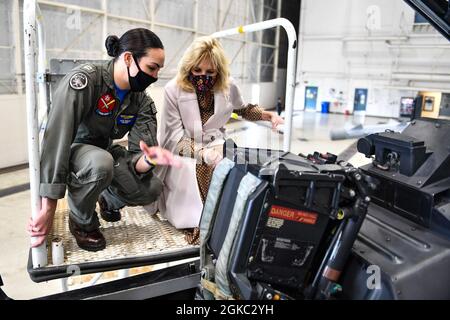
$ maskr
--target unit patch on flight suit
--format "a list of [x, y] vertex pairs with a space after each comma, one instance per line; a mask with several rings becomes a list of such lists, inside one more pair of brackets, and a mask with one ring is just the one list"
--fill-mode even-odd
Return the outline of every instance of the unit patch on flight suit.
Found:
[[97, 106], [96, 113], [102, 116], [107, 116], [111, 115], [114, 109], [116, 104], [116, 100], [114, 98], [111, 94], [103, 94], [100, 98], [97, 103]]
[[83, 73], [82, 72], [78, 72], [73, 75], [72, 76], [69, 81], [70, 87], [75, 90], [80, 90], [84, 89], [87, 85], [88, 84], [88, 80], [87, 76]]

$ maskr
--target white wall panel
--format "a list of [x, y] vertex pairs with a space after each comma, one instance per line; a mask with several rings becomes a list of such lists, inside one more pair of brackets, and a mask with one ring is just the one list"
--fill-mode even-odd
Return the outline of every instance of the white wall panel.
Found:
[[[344, 0], [338, 1], [316, 0], [304, 0], [300, 26], [301, 31], [297, 73], [298, 86], [296, 90], [295, 108], [303, 109], [305, 86], [314, 85], [319, 86], [318, 103], [318, 111], [322, 101], [334, 101], [326, 93], [332, 88], [344, 92], [346, 102], [340, 107], [331, 107], [331, 112], [344, 112], [353, 109], [354, 88], [368, 88], [368, 97], [367, 114], [378, 116], [394, 117], [398, 115], [401, 95], [415, 95], [420, 88], [435, 88], [450, 91], [450, 82], [427, 81], [430, 75], [439, 74], [450, 75], [450, 45], [444, 38], [431, 28], [424, 33], [414, 31], [414, 11], [402, 1], [378, 0]], [[379, 28], [369, 30], [367, 10], [371, 6], [376, 6], [379, 13]], [[398, 73], [410, 75], [410, 79], [397, 77]], [[402, 90], [406, 87], [411, 87], [411, 90]]]

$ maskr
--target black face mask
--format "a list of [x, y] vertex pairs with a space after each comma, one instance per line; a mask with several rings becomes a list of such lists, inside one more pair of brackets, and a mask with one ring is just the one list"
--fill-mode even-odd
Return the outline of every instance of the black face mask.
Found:
[[130, 89], [133, 92], [141, 92], [145, 90], [149, 85], [157, 81], [158, 79], [142, 71], [134, 55], [133, 54], [133, 58], [138, 69], [139, 70], [136, 76], [132, 77], [130, 76], [130, 72], [129, 67], [127, 67], [128, 75], [129, 79]]

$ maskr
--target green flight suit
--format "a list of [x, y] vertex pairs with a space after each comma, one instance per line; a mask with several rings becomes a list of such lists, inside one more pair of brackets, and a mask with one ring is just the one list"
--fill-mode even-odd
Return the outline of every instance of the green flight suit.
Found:
[[[150, 146], [157, 145], [156, 133], [157, 129], [156, 110], [153, 100], [144, 92], [129, 92], [121, 104], [116, 95], [113, 79], [114, 62], [112, 60], [103, 65], [89, 64], [81, 65], [70, 72], [62, 79], [55, 92], [42, 144], [40, 175], [40, 196], [55, 199], [63, 198], [67, 189], [68, 201], [71, 212], [70, 217], [86, 231], [91, 231], [100, 225], [95, 211], [96, 203], [100, 194], [106, 198], [110, 209], [119, 209], [126, 205], [134, 206], [150, 204], [156, 200], [162, 189], [162, 183], [153, 173], [153, 168], [143, 174], [136, 172], [135, 166], [142, 153], [139, 147], [139, 141], [142, 140]], [[121, 146], [112, 144], [113, 139], [120, 139], [128, 133], [128, 150]]]

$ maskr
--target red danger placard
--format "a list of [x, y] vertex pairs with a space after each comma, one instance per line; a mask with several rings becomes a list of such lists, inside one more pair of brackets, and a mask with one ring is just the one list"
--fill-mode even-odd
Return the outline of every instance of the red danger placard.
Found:
[[269, 216], [276, 218], [293, 221], [301, 223], [314, 225], [317, 222], [318, 214], [310, 212], [283, 207], [273, 205], [270, 210]]

